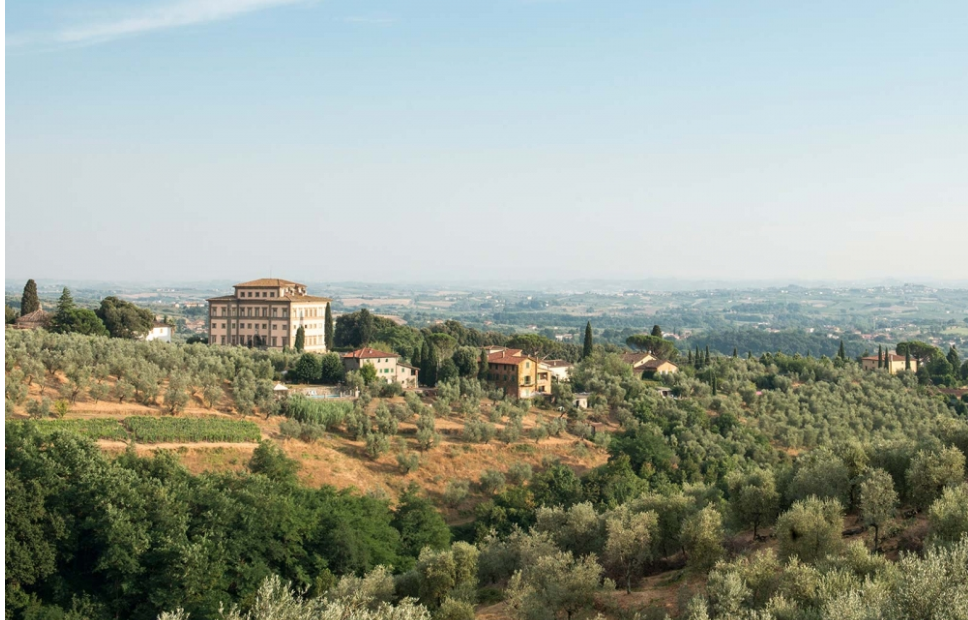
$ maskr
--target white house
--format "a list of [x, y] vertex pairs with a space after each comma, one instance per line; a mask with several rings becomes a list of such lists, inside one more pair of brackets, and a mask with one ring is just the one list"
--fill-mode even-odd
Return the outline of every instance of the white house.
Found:
[[170, 343], [174, 332], [173, 326], [159, 321], [155, 321], [151, 330], [145, 337], [146, 341], [158, 340], [163, 342]]

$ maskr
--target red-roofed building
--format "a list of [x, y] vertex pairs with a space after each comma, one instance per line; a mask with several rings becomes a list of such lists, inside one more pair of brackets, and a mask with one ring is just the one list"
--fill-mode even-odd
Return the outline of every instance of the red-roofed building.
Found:
[[418, 378], [419, 370], [412, 366], [402, 363], [398, 354], [366, 347], [341, 355], [345, 371], [359, 371], [366, 363], [375, 367], [377, 379], [381, 378], [388, 382], [398, 382], [406, 388], [416, 388], [418, 384]]
[[551, 395], [551, 374], [547, 369], [539, 370], [539, 360], [535, 357], [524, 355], [521, 350], [496, 347], [491, 349], [485, 349], [488, 353], [488, 380], [504, 390], [505, 394], [518, 398], [528, 398], [540, 394]]
[[263, 278], [234, 285], [234, 294], [209, 299], [208, 335], [210, 344], [237, 345], [278, 350], [294, 346], [298, 327], [303, 327], [305, 335], [304, 350], [308, 352], [323, 353], [327, 351], [325, 343], [325, 308], [331, 299], [307, 294], [305, 285], [279, 278]]

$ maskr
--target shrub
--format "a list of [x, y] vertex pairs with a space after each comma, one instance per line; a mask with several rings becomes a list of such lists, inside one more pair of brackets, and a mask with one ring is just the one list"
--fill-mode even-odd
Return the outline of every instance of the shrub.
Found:
[[488, 469], [480, 476], [480, 483], [482, 491], [487, 494], [496, 494], [501, 493], [505, 490], [506, 484], [506, 479], [504, 474], [498, 470]]
[[290, 419], [286, 419], [280, 423], [279, 430], [281, 435], [286, 438], [292, 439], [298, 437], [302, 430], [302, 424], [296, 420]]
[[319, 424], [303, 424], [299, 436], [304, 442], [311, 443], [323, 438], [325, 436], [326, 430], [324, 426]]
[[372, 433], [366, 437], [365, 453], [372, 459], [376, 460], [381, 455], [389, 451], [390, 445], [388, 438], [381, 433]]
[[443, 500], [446, 505], [451, 507], [455, 507], [465, 500], [469, 494], [470, 484], [468, 480], [451, 480], [447, 485], [443, 494]]
[[414, 472], [419, 468], [420, 462], [419, 455], [411, 452], [402, 452], [397, 455], [397, 462], [404, 474], [408, 474]]
[[532, 470], [531, 465], [525, 462], [515, 462], [509, 468], [507, 474], [507, 480], [512, 484], [517, 485], [521, 485], [530, 480], [532, 476]]
[[791, 509], [778, 518], [776, 528], [776, 534], [779, 540], [780, 555], [786, 559], [795, 556], [804, 562], [812, 563], [838, 551], [841, 545], [841, 533], [843, 525], [842, 507], [839, 501], [835, 499], [822, 500], [815, 497], [811, 497], [803, 501], [796, 502]]

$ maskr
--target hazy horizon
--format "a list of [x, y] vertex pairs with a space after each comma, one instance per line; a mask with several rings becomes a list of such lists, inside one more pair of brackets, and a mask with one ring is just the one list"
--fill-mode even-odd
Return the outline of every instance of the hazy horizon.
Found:
[[135, 3], [54, 0], [6, 7], [6, 278], [75, 281], [237, 281], [271, 274], [300, 281], [374, 283], [640, 281], [763, 282], [968, 282], [968, 10], [966, 3], [938, 2], [901, 6], [879, 3], [743, 4], [504, 0], [460, 4], [438, 1], [347, 3], [294, 0], [159, 0]]

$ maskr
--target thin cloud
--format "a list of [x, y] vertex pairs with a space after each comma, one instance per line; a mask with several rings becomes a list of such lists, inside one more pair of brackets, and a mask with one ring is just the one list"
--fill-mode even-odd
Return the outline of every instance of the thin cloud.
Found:
[[304, 4], [314, 0], [182, 0], [146, 9], [111, 20], [67, 27], [48, 33], [25, 33], [8, 37], [6, 45], [16, 47], [34, 44], [75, 45], [94, 44], [150, 32], [226, 20], [249, 13], [287, 5]]

